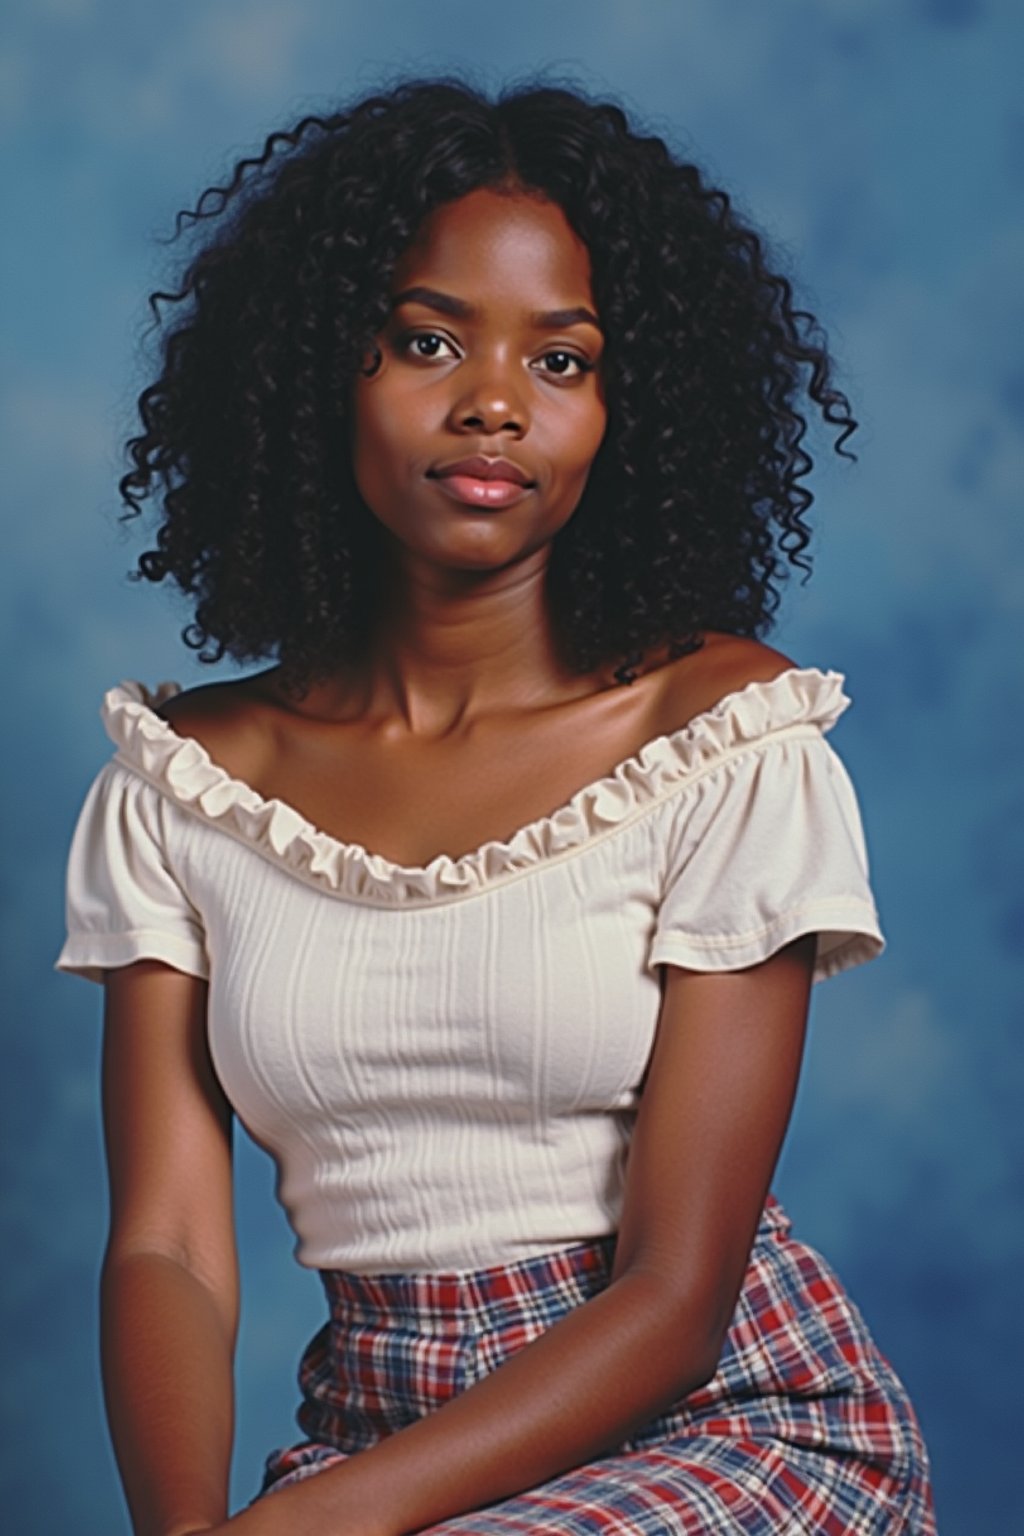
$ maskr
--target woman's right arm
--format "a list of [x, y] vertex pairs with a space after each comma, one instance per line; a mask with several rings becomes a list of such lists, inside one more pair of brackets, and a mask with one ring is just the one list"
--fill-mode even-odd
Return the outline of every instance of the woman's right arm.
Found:
[[226, 1520], [234, 1412], [233, 1368], [239, 1300], [232, 1199], [231, 1112], [213, 1070], [206, 1039], [207, 983], [156, 961], [141, 961], [107, 972], [103, 1062], [103, 1107], [111, 1206], [110, 1233], [101, 1276], [101, 1354], [108, 1422], [136, 1536], [175, 1536], [212, 1527]]

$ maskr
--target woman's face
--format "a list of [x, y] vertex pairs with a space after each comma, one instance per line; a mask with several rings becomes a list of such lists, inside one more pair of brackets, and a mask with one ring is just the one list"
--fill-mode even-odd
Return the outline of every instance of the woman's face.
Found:
[[548, 543], [573, 515], [605, 431], [607, 417], [601, 379], [602, 336], [592, 293], [589, 255], [557, 205], [533, 196], [478, 190], [433, 212], [395, 268], [390, 321], [377, 339], [381, 362], [372, 376], [359, 378], [354, 389], [352, 453], [356, 483], [366, 504], [405, 552], [435, 565], [466, 570], [496, 569], [527, 557]]

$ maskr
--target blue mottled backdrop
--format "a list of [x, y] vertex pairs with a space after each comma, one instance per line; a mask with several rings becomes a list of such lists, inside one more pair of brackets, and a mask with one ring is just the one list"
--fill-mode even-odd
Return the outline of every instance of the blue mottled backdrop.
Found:
[[[105, 1201], [96, 1088], [100, 993], [50, 971], [62, 935], [62, 861], [83, 791], [109, 749], [96, 717], [101, 691], [123, 677], [193, 681], [200, 670], [176, 638], [186, 614], [159, 591], [124, 581], [140, 543], [118, 527], [115, 481], [143, 370], [138, 344], [146, 293], [164, 273], [171, 216], [271, 129], [399, 71], [465, 70], [486, 86], [545, 68], [617, 97], [734, 191], [825, 319], [860, 419], [859, 465], [823, 464], [817, 479], [818, 571], [809, 588], [792, 587], [777, 642], [802, 662], [843, 669], [856, 704], [834, 736], [860, 788], [889, 949], [880, 961], [818, 990], [809, 1061], [778, 1184], [801, 1232], [834, 1260], [915, 1396], [931, 1446], [944, 1536], [1001, 1536], [1020, 1527], [1021, 1207], [1022, 707], [1024, 560], [1017, 500], [1024, 470], [1023, 112], [1017, 95], [1024, 12], [1011, 0], [531, 0], [495, 7], [450, 0], [187, 0], [168, 8], [111, 0], [12, 0], [0, 40], [3, 208], [6, 218], [2, 435], [7, 748], [2, 756], [3, 864], [4, 1321], [12, 1331], [5, 1364], [1, 1507], [19, 1536], [110, 1536], [127, 1529], [102, 1419], [94, 1319]], [[238, 1199], [245, 1277], [235, 1498], [252, 1494], [265, 1449], [291, 1435], [296, 1357], [321, 1316], [317, 1281], [296, 1267], [263, 1154], [242, 1148]]]

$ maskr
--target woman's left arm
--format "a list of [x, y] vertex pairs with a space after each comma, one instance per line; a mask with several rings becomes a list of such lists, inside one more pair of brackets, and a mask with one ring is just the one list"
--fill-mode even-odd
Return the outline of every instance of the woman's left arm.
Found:
[[749, 970], [711, 974], [667, 968], [661, 1016], [630, 1150], [624, 1208], [611, 1283], [486, 1377], [437, 1411], [346, 1461], [257, 1502], [227, 1523], [226, 1536], [401, 1536], [527, 1489], [605, 1453], [715, 1373], [794, 1100], [802, 1054], [815, 941], [806, 935]]

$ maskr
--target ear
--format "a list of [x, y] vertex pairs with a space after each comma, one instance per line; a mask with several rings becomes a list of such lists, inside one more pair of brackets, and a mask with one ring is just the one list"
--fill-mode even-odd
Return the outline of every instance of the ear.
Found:
[[363, 359], [359, 371], [362, 377], [371, 378], [379, 371], [382, 363], [382, 353], [380, 349], [375, 343], [370, 343], [363, 354]]

